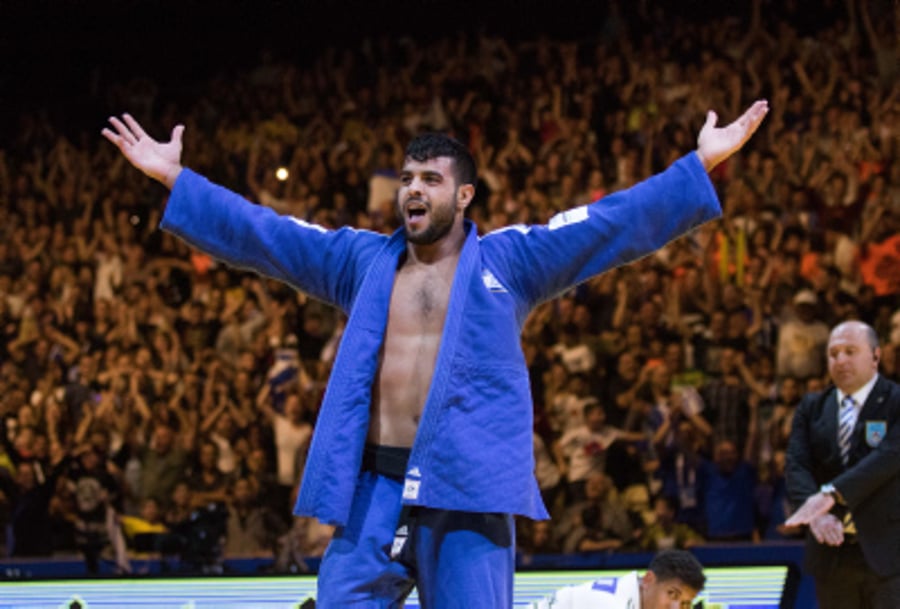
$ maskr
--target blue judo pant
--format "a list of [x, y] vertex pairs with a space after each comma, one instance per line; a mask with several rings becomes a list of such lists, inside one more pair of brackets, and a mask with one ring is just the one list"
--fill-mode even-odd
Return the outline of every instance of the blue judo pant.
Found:
[[348, 522], [337, 530], [322, 560], [318, 576], [317, 609], [347, 607], [400, 608], [415, 586], [423, 609], [507, 609], [513, 606], [513, 579], [515, 567], [514, 519], [508, 514], [463, 512], [413, 507], [406, 519], [410, 531], [403, 553], [395, 560], [390, 557], [401, 515], [402, 479], [364, 470], [360, 474]]

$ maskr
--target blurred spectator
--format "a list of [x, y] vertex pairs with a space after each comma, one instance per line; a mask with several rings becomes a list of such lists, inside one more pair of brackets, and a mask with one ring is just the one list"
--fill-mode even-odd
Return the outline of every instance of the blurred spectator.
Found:
[[765, 435], [764, 440], [772, 454], [786, 449], [790, 433], [794, 412], [803, 394], [800, 383], [794, 377], [785, 377], [781, 382], [777, 400], [774, 408], [762, 431]]
[[702, 449], [706, 444], [694, 427], [688, 421], [681, 421], [677, 426], [674, 443], [660, 452], [660, 465], [656, 475], [660, 488], [659, 494], [671, 498], [677, 507], [676, 522], [687, 524], [699, 532], [706, 529], [705, 498], [701, 484], [707, 461], [706, 454]]
[[560, 520], [556, 533], [564, 552], [587, 552], [618, 549], [632, 544], [635, 535], [634, 528], [626, 510], [610, 480], [606, 475], [598, 472], [593, 472], [586, 477], [584, 498], [569, 505]]
[[704, 403], [704, 417], [712, 427], [712, 441], [714, 446], [723, 440], [730, 440], [737, 448], [742, 454], [746, 442], [751, 435], [750, 424], [750, 400], [758, 405], [759, 397], [752, 394], [738, 373], [737, 352], [730, 347], [722, 350], [720, 361], [720, 376], [709, 379], [699, 390]]
[[675, 548], [686, 549], [703, 543], [703, 537], [686, 524], [676, 522], [675, 518], [677, 513], [675, 500], [671, 497], [666, 495], [660, 495], [654, 501], [654, 509], [655, 521], [647, 527], [642, 536], [641, 543], [642, 548], [652, 551]]
[[637, 399], [638, 389], [645, 379], [636, 357], [631, 351], [623, 351], [617, 357], [615, 370], [606, 378], [603, 384], [604, 392], [603, 404], [607, 404], [607, 417], [610, 424], [623, 429], [632, 429], [630, 423], [633, 418], [632, 411], [641, 407]]
[[283, 526], [264, 504], [260, 504], [252, 484], [245, 478], [237, 478], [231, 487], [231, 500], [228, 505], [228, 520], [224, 553], [226, 557], [271, 554], [275, 539]]
[[[709, 541], [753, 541], [756, 534], [756, 519], [754, 498], [757, 473], [752, 461], [746, 458], [750, 455], [738, 453], [735, 443], [723, 439], [715, 447], [713, 462], [706, 462], [701, 473], [700, 483], [704, 499], [706, 525], [704, 535]], [[748, 441], [747, 446], [752, 447], [752, 441]]]
[[30, 460], [20, 460], [12, 472], [6, 469], [0, 469], [0, 488], [9, 504], [9, 516], [6, 553], [11, 557], [49, 556], [53, 550], [52, 530], [49, 515], [49, 505], [55, 491], [57, 479], [68, 465], [68, 457], [56, 462], [50, 471], [45, 472]]
[[563, 478], [557, 464], [554, 460], [544, 440], [538, 433], [534, 432], [533, 437], [535, 460], [535, 473], [544, 503], [551, 514], [555, 513], [558, 501], [564, 488]]
[[559, 470], [565, 475], [567, 483], [566, 502], [579, 501], [585, 497], [585, 487], [591, 474], [605, 474], [607, 451], [614, 442], [631, 442], [645, 440], [644, 434], [624, 431], [606, 424], [605, 410], [598, 402], [585, 404], [583, 414], [584, 422], [563, 434], [554, 447], [554, 451]]
[[229, 483], [227, 476], [218, 468], [218, 454], [219, 450], [216, 444], [210, 441], [204, 441], [200, 443], [196, 462], [187, 474], [187, 482], [191, 489], [193, 506], [201, 507], [211, 503], [226, 502]]
[[275, 411], [269, 402], [270, 384], [264, 384], [257, 398], [257, 404], [271, 426], [276, 450], [276, 479], [275, 494], [271, 499], [275, 510], [287, 523], [291, 521], [293, 504], [290, 499], [294, 489], [298, 487], [312, 435], [312, 425], [306, 420], [302, 396], [295, 390], [287, 396], [284, 407], [284, 415]]
[[824, 373], [824, 348], [828, 338], [828, 326], [817, 317], [818, 296], [811, 289], [805, 289], [796, 293], [793, 298], [794, 316], [789, 318], [781, 324], [778, 337], [776, 371], [779, 378], [790, 376], [803, 380], [815, 377], [821, 377]]
[[141, 451], [140, 464], [140, 484], [138, 496], [142, 499], [153, 498], [160, 502], [164, 502], [170, 497], [177, 483], [185, 477], [188, 455], [183, 446], [177, 444], [178, 438], [174, 429], [168, 423], [160, 422], [155, 425], [150, 443]]
[[518, 561], [525, 565], [530, 563], [534, 555], [545, 554], [559, 554], [562, 549], [554, 536], [553, 525], [549, 519], [541, 521], [529, 521], [523, 526], [523, 530], [517, 534], [518, 544], [517, 542]]
[[73, 462], [67, 475], [74, 492], [75, 500], [75, 510], [73, 515], [76, 546], [84, 554], [87, 572], [91, 574], [99, 574], [100, 558], [105, 549], [111, 548], [117, 569], [124, 573], [131, 573], [131, 567], [127, 558], [125, 542], [119, 519], [121, 508], [121, 493], [120, 486], [115, 476], [110, 473], [111, 465], [107, 463], [105, 455], [93, 446], [87, 446], [77, 452], [78, 460]]
[[553, 430], [560, 434], [564, 434], [573, 429], [577, 428], [583, 424], [585, 407], [591, 404], [599, 404], [597, 397], [590, 394], [591, 388], [586, 373], [570, 373], [566, 375], [567, 380], [562, 388], [558, 391], [547, 407], [548, 412]]
[[563, 326], [561, 330], [560, 342], [553, 346], [551, 350], [552, 355], [559, 358], [569, 373], [573, 375], [592, 371], [596, 363], [596, 354], [586, 340], [578, 326], [574, 323], [568, 323]]
[[650, 406], [648, 421], [653, 440], [653, 445], [659, 448], [665, 448], [673, 443], [676, 429], [681, 421], [686, 421], [692, 426], [705, 438], [709, 438], [713, 431], [703, 413], [705, 406], [699, 393], [689, 385], [673, 388], [671, 373], [665, 361], [661, 361], [650, 369], [646, 380], [637, 393], [638, 399]]
[[171, 495], [162, 505], [166, 506], [163, 517], [164, 522], [169, 528], [174, 527], [188, 520], [192, 511], [194, 510], [195, 504], [190, 484], [186, 480], [182, 480], [176, 483], [172, 490]]
[[756, 492], [756, 504], [758, 513], [760, 538], [764, 541], [770, 540], [801, 539], [803, 532], [796, 530], [792, 530], [783, 525], [792, 512], [791, 505], [787, 497], [785, 473], [786, 456], [784, 450], [780, 449], [774, 452], [772, 459], [766, 462], [767, 472], [761, 473]]
[[169, 531], [163, 520], [163, 512], [158, 502], [152, 498], [144, 499], [138, 515], [120, 515], [119, 519], [127, 548], [132, 559], [144, 559], [162, 553], [168, 549], [166, 541]]

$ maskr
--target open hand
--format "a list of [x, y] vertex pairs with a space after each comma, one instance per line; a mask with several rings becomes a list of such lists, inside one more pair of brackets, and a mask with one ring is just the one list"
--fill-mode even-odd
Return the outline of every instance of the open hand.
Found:
[[715, 166], [741, 148], [758, 128], [768, 111], [768, 102], [764, 100], [757, 100], [738, 119], [724, 127], [715, 127], [718, 118], [717, 113], [711, 110], [707, 113], [707, 119], [698, 136], [698, 146], [697, 151], [707, 171], [712, 170]]
[[178, 125], [173, 129], [170, 142], [161, 143], [148, 136], [139, 123], [130, 114], [124, 113], [121, 120], [111, 116], [109, 120], [115, 131], [105, 127], [100, 133], [118, 147], [131, 164], [148, 176], [171, 188], [182, 168], [181, 163], [183, 125]]

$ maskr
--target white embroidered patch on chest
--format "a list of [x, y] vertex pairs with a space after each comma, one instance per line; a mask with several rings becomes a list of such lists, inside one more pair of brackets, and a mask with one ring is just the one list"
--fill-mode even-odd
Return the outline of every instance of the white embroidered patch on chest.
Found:
[[487, 268], [482, 271], [482, 279], [485, 286], [490, 292], [501, 293], [507, 293], [508, 291]]

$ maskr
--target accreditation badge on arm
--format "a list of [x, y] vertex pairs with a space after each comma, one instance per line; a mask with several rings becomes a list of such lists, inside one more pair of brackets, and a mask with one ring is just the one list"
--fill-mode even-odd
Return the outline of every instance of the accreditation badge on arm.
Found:
[[865, 422], [865, 437], [867, 445], [873, 448], [877, 447], [881, 442], [885, 436], [887, 431], [887, 422], [884, 420], [870, 420]]

